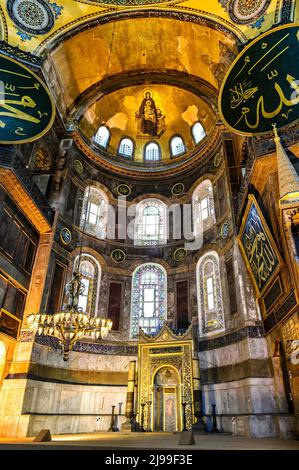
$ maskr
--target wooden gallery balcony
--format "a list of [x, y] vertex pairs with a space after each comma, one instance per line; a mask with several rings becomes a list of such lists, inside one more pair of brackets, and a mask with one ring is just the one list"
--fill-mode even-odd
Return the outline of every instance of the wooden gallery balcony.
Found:
[[54, 211], [50, 206], [47, 200], [34, 182], [30, 173], [25, 166], [16, 149], [12, 146], [0, 146], [0, 182], [8, 193], [28, 219], [40, 234], [51, 232], [51, 228], [54, 217]]

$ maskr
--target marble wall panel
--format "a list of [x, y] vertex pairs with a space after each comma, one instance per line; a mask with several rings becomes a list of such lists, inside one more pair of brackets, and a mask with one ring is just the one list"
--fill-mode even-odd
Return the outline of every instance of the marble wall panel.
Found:
[[206, 369], [214, 367], [219, 367], [243, 362], [249, 359], [263, 359], [268, 357], [267, 345], [264, 338], [244, 338], [242, 341], [212, 350], [199, 352], [200, 369]]
[[34, 343], [32, 356], [31, 357], [31, 362], [49, 366], [71, 370], [118, 371], [124, 372], [128, 370], [129, 361], [137, 358], [134, 356], [106, 355], [99, 354], [84, 353], [73, 351], [70, 352], [70, 356], [68, 361], [63, 361], [61, 349], [60, 350], [43, 345]]
[[[99, 413], [104, 414], [110, 414], [112, 405], [116, 406], [115, 410], [118, 410], [118, 403], [123, 403], [123, 411], [125, 406], [126, 396], [126, 387], [104, 386], [93, 386], [55, 383], [32, 380], [28, 380], [22, 413], [61, 414], [86, 414], [95, 415]], [[13, 409], [9, 408], [9, 414], [6, 410], [6, 414], [14, 415]], [[12, 387], [8, 393], [12, 394]], [[15, 382], [15, 380], [11, 380], [8, 382]]]
[[260, 413], [264, 414], [277, 412], [277, 408], [274, 396], [274, 387], [272, 378], [251, 378], [234, 382], [220, 383], [222, 384], [203, 385], [204, 401], [205, 414], [212, 414], [212, 404], [216, 404], [216, 414], [241, 414]]

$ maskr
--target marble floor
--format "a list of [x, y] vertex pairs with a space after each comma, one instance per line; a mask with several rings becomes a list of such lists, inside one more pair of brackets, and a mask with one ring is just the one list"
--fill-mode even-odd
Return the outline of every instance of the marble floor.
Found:
[[112, 450], [117, 449], [163, 449], [176, 450], [180, 449], [197, 450], [294, 450], [299, 451], [299, 441], [293, 440], [285, 440], [264, 438], [258, 439], [251, 439], [223, 434], [194, 435], [195, 444], [187, 446], [179, 445], [181, 433], [108, 433], [104, 433], [61, 435], [52, 435], [52, 442], [37, 443], [32, 440], [35, 438], [25, 438], [21, 439], [13, 438], [0, 438], [0, 450], [9, 450], [54, 449], [100, 449]]

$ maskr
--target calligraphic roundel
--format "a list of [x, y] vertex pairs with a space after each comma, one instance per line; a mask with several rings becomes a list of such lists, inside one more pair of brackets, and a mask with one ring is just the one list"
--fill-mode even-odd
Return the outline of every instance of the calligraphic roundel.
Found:
[[40, 78], [28, 68], [15, 60], [4, 55], [0, 54], [0, 144], [18, 144], [33, 141], [39, 138], [49, 130], [53, 123], [55, 116], [55, 105], [46, 86]]
[[299, 25], [287, 24], [276, 28], [263, 34], [246, 46], [232, 64], [225, 77], [220, 90], [218, 105], [221, 117], [225, 124], [234, 132], [245, 135], [252, 135], [268, 133], [273, 131], [272, 124], [276, 124], [277, 128], [281, 128], [294, 122], [299, 119], [299, 71], [298, 67], [299, 55]]

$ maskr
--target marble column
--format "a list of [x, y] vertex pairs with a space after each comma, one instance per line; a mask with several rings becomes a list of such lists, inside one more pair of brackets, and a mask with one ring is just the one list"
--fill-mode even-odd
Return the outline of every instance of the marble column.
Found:
[[197, 420], [195, 424], [193, 424], [192, 429], [194, 432], [199, 433], [205, 432], [205, 426], [202, 420], [203, 413], [202, 404], [202, 394], [200, 382], [200, 374], [199, 363], [198, 358], [193, 358], [192, 364], [193, 374], [193, 394], [194, 410], [194, 414]]
[[132, 360], [129, 364], [128, 378], [127, 393], [126, 402], [125, 415], [127, 420], [122, 426], [122, 431], [134, 431], [134, 425], [133, 421], [134, 415], [134, 392], [135, 384], [136, 364], [136, 360]]

